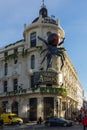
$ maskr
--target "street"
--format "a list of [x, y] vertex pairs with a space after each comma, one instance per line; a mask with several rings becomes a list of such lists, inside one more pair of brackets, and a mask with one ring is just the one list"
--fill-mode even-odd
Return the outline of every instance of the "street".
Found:
[[27, 124], [20, 126], [4, 126], [4, 129], [2, 130], [83, 130], [83, 128], [82, 124], [75, 124], [74, 126], [70, 127], [47, 127], [43, 125], [35, 125], [31, 124], [33, 125]]

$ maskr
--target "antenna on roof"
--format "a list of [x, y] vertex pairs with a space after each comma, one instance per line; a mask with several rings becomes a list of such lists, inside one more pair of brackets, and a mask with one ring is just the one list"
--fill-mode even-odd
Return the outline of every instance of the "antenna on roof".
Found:
[[42, 0], [42, 8], [45, 7], [46, 9], [44, 2], [44, 0]]
[[42, 0], [43, 5], [44, 7], [44, 0]]

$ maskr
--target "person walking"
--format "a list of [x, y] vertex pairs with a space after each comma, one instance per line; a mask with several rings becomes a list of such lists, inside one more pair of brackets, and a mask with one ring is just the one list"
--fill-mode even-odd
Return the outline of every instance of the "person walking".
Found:
[[42, 123], [42, 119], [43, 118], [39, 117], [38, 122], [38, 124], [41, 124]]
[[83, 126], [83, 130], [85, 130], [87, 126], [87, 114], [83, 117], [82, 122]]
[[82, 123], [82, 114], [79, 114], [78, 116], [78, 120], [79, 124]]

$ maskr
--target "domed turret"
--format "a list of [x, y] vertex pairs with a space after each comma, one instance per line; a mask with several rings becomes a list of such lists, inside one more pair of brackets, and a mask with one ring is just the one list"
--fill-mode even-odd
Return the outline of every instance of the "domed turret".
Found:
[[[48, 17], [48, 11], [45, 5], [44, 4], [44, 0], [43, 1], [43, 3], [40, 10], [39, 11], [39, 16], [42, 16], [42, 18]], [[37, 22], [39, 18], [40, 17], [38, 17], [34, 19], [32, 23]]]

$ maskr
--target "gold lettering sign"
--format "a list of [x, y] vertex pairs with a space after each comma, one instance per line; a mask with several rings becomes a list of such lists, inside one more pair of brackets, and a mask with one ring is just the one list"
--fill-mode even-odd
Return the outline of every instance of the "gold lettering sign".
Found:
[[34, 84], [48, 84], [57, 85], [58, 83], [58, 74], [56, 72], [46, 71], [43, 71], [39, 72], [35, 72], [34, 75]]

